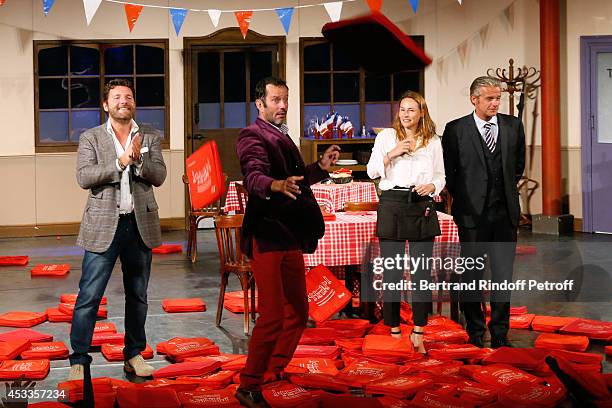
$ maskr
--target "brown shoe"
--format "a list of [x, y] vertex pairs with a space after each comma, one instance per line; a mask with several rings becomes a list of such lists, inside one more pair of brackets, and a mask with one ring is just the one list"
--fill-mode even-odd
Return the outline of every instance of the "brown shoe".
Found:
[[139, 377], [151, 377], [155, 369], [150, 365], [146, 363], [141, 355], [138, 355], [125, 362], [124, 369], [127, 373], [131, 373]]
[[269, 408], [270, 406], [265, 400], [262, 395], [261, 391], [250, 391], [243, 389], [238, 389], [235, 394], [235, 398], [239, 401], [242, 406], [253, 408]]

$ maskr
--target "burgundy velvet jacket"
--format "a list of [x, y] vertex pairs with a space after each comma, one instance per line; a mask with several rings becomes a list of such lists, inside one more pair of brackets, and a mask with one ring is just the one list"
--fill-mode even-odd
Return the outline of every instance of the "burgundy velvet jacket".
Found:
[[[244, 178], [243, 183], [249, 195], [243, 223], [241, 248], [251, 258], [253, 237], [257, 240], [258, 249], [262, 252], [300, 249], [305, 252], [314, 252], [318, 241], [324, 234], [325, 227], [320, 209], [310, 188], [311, 185], [329, 176], [327, 172], [321, 169], [317, 163], [306, 166], [297, 147], [288, 135], [282, 133], [278, 128], [259, 117], [254, 124], [241, 130], [237, 140], [237, 153]], [[272, 193], [270, 189], [273, 180], [283, 180], [290, 176], [305, 176], [300, 185], [301, 194], [294, 200], [281, 193]]]

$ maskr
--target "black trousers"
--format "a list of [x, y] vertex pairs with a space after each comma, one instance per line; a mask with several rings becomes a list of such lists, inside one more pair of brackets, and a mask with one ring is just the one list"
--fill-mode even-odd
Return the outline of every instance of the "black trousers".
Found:
[[[421, 258], [423, 261], [423, 266], [411, 271], [411, 281], [416, 284], [416, 289], [412, 291], [412, 301], [413, 321], [416, 326], [425, 326], [427, 323], [428, 315], [432, 310], [432, 295], [431, 290], [422, 290], [418, 289], [420, 282], [425, 281], [430, 282], [431, 274], [431, 269], [425, 260], [432, 257], [434, 241], [434, 238], [429, 238], [421, 241], [409, 241], [409, 251], [410, 259], [416, 259]], [[396, 327], [400, 325], [400, 313], [401, 291], [385, 291], [383, 294], [383, 316], [385, 325]], [[402, 259], [405, 252], [406, 240], [399, 241], [384, 239], [380, 239], [381, 256], [386, 259], [389, 258], [395, 258], [398, 254]], [[397, 283], [403, 279], [404, 271], [404, 267], [399, 268], [385, 268], [384, 273], [384, 283], [392, 282]]]
[[[461, 257], [485, 258], [491, 270], [491, 282], [496, 283], [507, 281], [511, 283], [512, 279], [517, 236], [517, 227], [511, 223], [505, 204], [497, 202], [498, 204], [487, 207], [481, 217], [476, 228], [459, 227], [459, 237], [461, 244]], [[473, 291], [465, 291], [459, 293], [461, 307], [466, 319], [468, 335], [472, 338], [481, 338], [486, 331], [485, 318], [481, 305], [484, 299], [482, 291], [478, 289], [478, 282], [483, 278], [484, 270], [476, 268], [465, 272], [459, 276], [461, 282], [477, 281], [477, 289]], [[510, 293], [506, 291], [491, 291], [490, 295], [491, 303], [491, 319], [489, 325], [489, 330], [493, 339], [500, 339], [505, 338], [509, 329], [510, 303]]]

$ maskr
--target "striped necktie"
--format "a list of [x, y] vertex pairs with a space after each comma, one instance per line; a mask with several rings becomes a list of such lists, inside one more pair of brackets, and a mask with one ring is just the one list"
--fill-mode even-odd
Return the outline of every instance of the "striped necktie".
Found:
[[484, 136], [485, 142], [487, 146], [491, 152], [494, 152], [496, 146], [496, 142], [492, 132], [492, 124], [488, 122], [484, 124]]

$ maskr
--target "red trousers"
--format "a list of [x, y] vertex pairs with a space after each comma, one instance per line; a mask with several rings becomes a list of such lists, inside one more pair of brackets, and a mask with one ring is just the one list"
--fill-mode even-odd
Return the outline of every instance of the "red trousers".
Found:
[[253, 391], [259, 390], [263, 380], [263, 376], [266, 371], [281, 372], [291, 360], [308, 320], [308, 304], [305, 277], [305, 269], [302, 252], [299, 250], [266, 252], [260, 253], [254, 239], [251, 265], [258, 292], [258, 317], [250, 339], [246, 365], [240, 374], [241, 388]]

